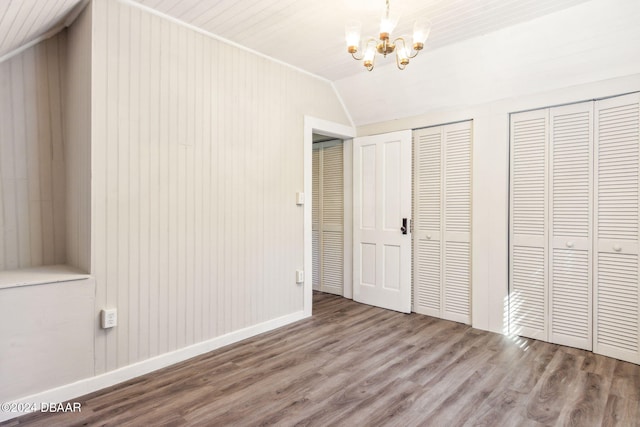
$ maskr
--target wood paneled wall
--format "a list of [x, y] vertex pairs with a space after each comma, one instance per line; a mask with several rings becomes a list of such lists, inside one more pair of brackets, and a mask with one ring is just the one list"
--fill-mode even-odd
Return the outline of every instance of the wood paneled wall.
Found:
[[92, 272], [97, 281], [96, 308], [118, 307], [120, 324], [112, 331], [96, 330], [96, 374], [302, 310], [303, 299], [302, 286], [295, 283], [295, 269], [303, 267], [303, 207], [295, 205], [295, 193], [303, 189], [303, 118], [305, 114], [344, 124], [349, 122], [339, 101], [329, 83], [225, 43], [123, 2], [100, 0], [93, 2], [92, 129]]
[[64, 76], [62, 82], [64, 98], [64, 132], [66, 190], [66, 233], [67, 263], [90, 273], [91, 265], [90, 237], [91, 211], [91, 66], [92, 23], [91, 18], [91, 8], [87, 7], [78, 17], [74, 23], [67, 31], [67, 53]]
[[65, 169], [63, 135], [61, 82], [65, 50], [65, 34], [60, 34], [0, 64], [0, 271], [44, 265], [64, 263], [66, 258], [65, 232]]

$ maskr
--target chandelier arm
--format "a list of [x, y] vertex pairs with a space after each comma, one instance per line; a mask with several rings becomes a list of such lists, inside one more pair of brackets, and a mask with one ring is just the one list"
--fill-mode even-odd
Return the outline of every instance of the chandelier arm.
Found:
[[[410, 51], [407, 51], [407, 56], [410, 60], [414, 58], [419, 54], [420, 50], [416, 50], [412, 47]], [[406, 48], [406, 42], [404, 38], [402, 37], [397, 37], [393, 42], [396, 46], [400, 40], [401, 41], [403, 46]]]
[[357, 51], [351, 54], [354, 59], [357, 60], [362, 60], [364, 57], [364, 53], [361, 53], [358, 57], [357, 53], [359, 53], [359, 51]]

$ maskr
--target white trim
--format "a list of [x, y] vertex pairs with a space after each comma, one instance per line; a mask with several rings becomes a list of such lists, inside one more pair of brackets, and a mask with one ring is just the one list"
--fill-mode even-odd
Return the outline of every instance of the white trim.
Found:
[[332, 87], [335, 94], [343, 108], [344, 111], [347, 117], [352, 128], [356, 128], [355, 124], [349, 111], [347, 108], [343, 98], [337, 88], [334, 82], [330, 82], [331, 86]]
[[77, 18], [89, 3], [89, 0], [82, 0], [79, 4], [75, 6], [61, 22], [48, 31], [23, 45], [11, 51], [0, 57], [0, 63], [10, 59], [15, 56], [48, 39], [53, 37], [72, 24]]
[[49, 265], [11, 270], [0, 271], [0, 289], [5, 289], [18, 287], [40, 285], [89, 279], [90, 275], [75, 267], [63, 264], [57, 265]]
[[[38, 404], [48, 402], [58, 403], [68, 401], [140, 376], [211, 351], [278, 328], [309, 317], [306, 313], [300, 311], [226, 334], [218, 337], [136, 363], [99, 375], [12, 401], [11, 403], [21, 403]], [[0, 412], [0, 422], [24, 415], [24, 413], [8, 412]]]
[[344, 199], [344, 218], [343, 225], [344, 247], [343, 251], [344, 257], [344, 270], [343, 297], [353, 300], [353, 139], [348, 139], [343, 141], [343, 171], [344, 187], [343, 191]]
[[272, 57], [242, 45], [193, 25], [166, 14], [150, 7], [137, 2], [133, 0], [117, 0], [121, 3], [137, 8], [181, 26], [229, 45], [290, 68], [307, 75], [331, 84], [333, 83], [328, 79], [312, 73], [308, 71]]
[[308, 195], [306, 198], [307, 202], [304, 206], [304, 224], [303, 253], [305, 278], [303, 290], [303, 313], [309, 317], [312, 313], [313, 284], [312, 249], [312, 167], [313, 133], [316, 132], [328, 136], [340, 139], [350, 139], [356, 136], [356, 128], [304, 115], [303, 156], [303, 167], [304, 193]]
[[64, 23], [55, 27], [49, 31], [42, 35], [0, 57], [0, 63], [8, 60], [20, 54], [41, 42], [55, 36], [65, 28]]

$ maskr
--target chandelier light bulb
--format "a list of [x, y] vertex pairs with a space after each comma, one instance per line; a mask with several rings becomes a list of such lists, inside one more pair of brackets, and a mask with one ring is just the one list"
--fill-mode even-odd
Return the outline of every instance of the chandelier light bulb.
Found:
[[398, 44], [397, 47], [397, 58], [399, 66], [406, 66], [409, 62], [409, 53], [407, 48], [403, 43], [402, 45]]
[[430, 33], [431, 29], [431, 25], [430, 21], [426, 20], [419, 20], [414, 23], [413, 34], [413, 45], [414, 49], [419, 50], [423, 48], [426, 41]]
[[360, 44], [360, 37], [362, 24], [358, 21], [352, 20], [347, 23], [345, 27], [345, 36], [347, 47], [348, 53], [353, 53], [357, 52]]
[[387, 17], [383, 17], [381, 21], [380, 28], [380, 37], [381, 39], [388, 38], [395, 28], [397, 24], [398, 20], [396, 19], [391, 18]]
[[368, 43], [364, 56], [364, 66], [369, 69], [373, 67], [374, 63], [375, 56], [376, 50], [375, 45], [369, 44]]

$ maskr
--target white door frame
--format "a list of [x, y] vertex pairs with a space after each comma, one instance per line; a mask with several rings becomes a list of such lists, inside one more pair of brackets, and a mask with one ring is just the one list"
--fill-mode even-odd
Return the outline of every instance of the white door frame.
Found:
[[[304, 211], [304, 232], [303, 255], [305, 276], [303, 287], [303, 309], [305, 317], [312, 314], [313, 287], [312, 244], [312, 207], [311, 203], [312, 197], [312, 163], [313, 133], [318, 133], [339, 139], [347, 140], [356, 137], [356, 131], [354, 127], [340, 124], [309, 116], [304, 116], [304, 122], [303, 177], [305, 198]], [[346, 259], [344, 265], [348, 265]], [[343, 289], [347, 294], [347, 288]]]

